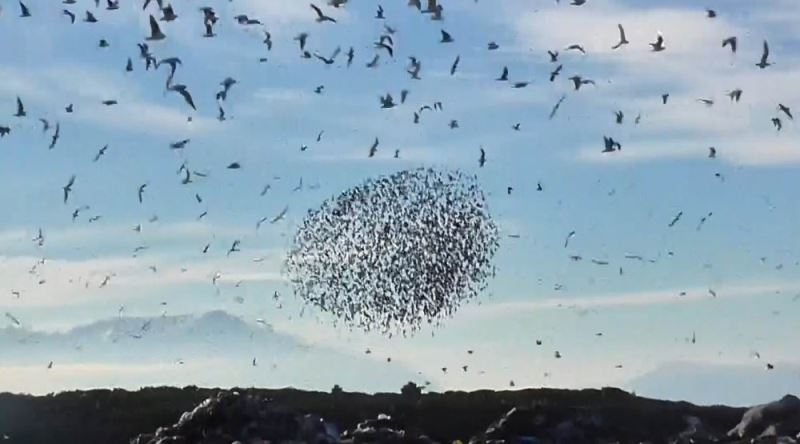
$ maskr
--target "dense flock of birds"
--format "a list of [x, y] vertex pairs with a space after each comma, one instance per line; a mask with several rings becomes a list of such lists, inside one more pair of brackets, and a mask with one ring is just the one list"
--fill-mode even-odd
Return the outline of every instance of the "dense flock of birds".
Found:
[[476, 178], [457, 171], [442, 171], [430, 168], [419, 168], [371, 180], [324, 203], [320, 209], [311, 211], [299, 229], [287, 261], [287, 266], [296, 293], [309, 304], [334, 315], [350, 326], [387, 333], [397, 331], [401, 333], [414, 332], [426, 323], [434, 323], [453, 314], [460, 304], [478, 295], [493, 272], [491, 260], [498, 246], [498, 230], [492, 220]]
[[[387, 333], [416, 331], [426, 323], [437, 323], [454, 312], [461, 303], [476, 297], [494, 271], [491, 260], [498, 246], [498, 231], [488, 213], [485, 198], [474, 177], [458, 171], [423, 168], [372, 179], [325, 202], [319, 209], [310, 211], [298, 231], [285, 265], [295, 291], [305, 302], [331, 314], [350, 326]], [[264, 26], [258, 18], [242, 14], [229, 18], [220, 17], [212, 6], [186, 6], [183, 11], [164, 0], [143, 0], [142, 13], [148, 18], [149, 32], [138, 45], [138, 52], [127, 59], [124, 69], [127, 73], [142, 68], [165, 73], [165, 92], [179, 96], [189, 110], [198, 110], [191, 90], [177, 80], [182, 64], [181, 57], [159, 55], [159, 42], [170, 38], [170, 23], [176, 20], [197, 20], [200, 37], [215, 38], [218, 21], [231, 19], [246, 28]], [[377, 68], [382, 58], [398, 59], [395, 42], [400, 36], [381, 5], [375, 4], [375, 20], [383, 21], [383, 31], [371, 45], [373, 51], [364, 58], [366, 68]], [[70, 22], [95, 23], [102, 19], [101, 8], [109, 15], [120, 8], [119, 0], [63, 0], [63, 16]], [[327, 56], [309, 47], [309, 32], [299, 32], [287, 45], [296, 45], [301, 59], [349, 68], [356, 62], [356, 49], [338, 47]], [[61, 122], [29, 115], [23, 97], [16, 97], [12, 123], [0, 121], [0, 137], [12, 136], [21, 119], [38, 118], [43, 132], [49, 135], [48, 150], [56, 149], [61, 135]], [[336, 12], [348, 6], [349, 0], [329, 0], [326, 5], [309, 4], [308, 15], [321, 26], [339, 26]], [[609, 47], [620, 52], [628, 45], [648, 45], [653, 54], [669, 50], [669, 36], [654, 35], [652, 42], [629, 42], [622, 24], [618, 25], [619, 40]], [[438, 23], [445, 24], [445, 7], [437, 0], [408, 0], [408, 6]], [[588, 52], [578, 43], [547, 52], [552, 68], [544, 79], [556, 82], [565, 69], [558, 52]], [[231, 90], [239, 82], [232, 76], [220, 81], [215, 95], [218, 121], [226, 121], [225, 105]], [[404, 89], [397, 94], [382, 93], [375, 107], [388, 110], [405, 104], [411, 91]], [[71, 194], [83, 185], [78, 175], [67, 172], [61, 192], [64, 205], [72, 205]], [[444, 104], [438, 100], [409, 111], [409, 120], [418, 125], [426, 113], [444, 112]], [[410, 80], [423, 80], [423, 60], [410, 54], [403, 70]], [[526, 88], [532, 81], [512, 80], [508, 67], [502, 67], [498, 76], [486, 80], [505, 84], [514, 89]], [[185, 162], [177, 170], [180, 185], [189, 186], [207, 173], [190, 169]], [[790, 107], [780, 103], [770, 121], [779, 132], [793, 116]], [[604, 136], [597, 149], [608, 156], [623, 150], [623, 143], [611, 136]], [[33, 21], [46, 4], [38, 1], [33, 9], [19, 0], [17, 18]], [[597, 86], [595, 80], [576, 74], [566, 78], [576, 94], [584, 88]], [[772, 66], [768, 42], [763, 40], [761, 58], [753, 63], [761, 70]], [[492, 159], [483, 146], [475, 147], [475, 164], [479, 169]], [[288, 204], [280, 213], [259, 220], [256, 227], [285, 219], [289, 210]], [[723, 38], [721, 48], [736, 53], [739, 41], [735, 35]], [[372, 158], [379, 152], [380, 138], [364, 148], [364, 158]], [[442, 26], [438, 43], [449, 46], [457, 39]], [[270, 52], [276, 43], [268, 29], [263, 29], [263, 47]], [[173, 151], [187, 148], [190, 138], [169, 142]], [[450, 76], [457, 74], [462, 57], [456, 55], [449, 67]], [[567, 96], [563, 95], [553, 106], [548, 117], [554, 119]], [[138, 203], [144, 201], [149, 185], [143, 182], [137, 189]], [[70, 212], [73, 221], [90, 207], [82, 204]], [[232, 241], [227, 256], [241, 251], [241, 240]], [[45, 233], [40, 229], [33, 240], [39, 247], [45, 243]], [[732, 101], [738, 102], [744, 91], [737, 89], [727, 93]], [[622, 110], [615, 112], [613, 123], [622, 124], [625, 118]], [[79, 105], [67, 104], [64, 113], [80, 113]], [[106, 152], [108, 145], [101, 147], [92, 160], [97, 163]], [[660, 103], [667, 105], [670, 92], [660, 92]], [[577, 232], [569, 231], [564, 242], [565, 249]], [[241, 168], [240, 162], [232, 162], [225, 167], [233, 171]], [[5, 317], [17, 326], [21, 322], [9, 312]], [[451, 130], [460, 127], [457, 119], [448, 120]], [[587, 0], [572, 0], [571, 6], [582, 7]], [[492, 40], [486, 47], [495, 52], [500, 46]], [[708, 158], [716, 158], [717, 149], [708, 147]], [[101, 102], [109, 108], [119, 103], [112, 99]], [[0, 13], [11, 14], [12, 8], [6, 3]], [[709, 20], [716, 17], [715, 10], [704, 11]], [[106, 276], [99, 287], [107, 286], [113, 276]], [[669, 224], [670, 228], [679, 222], [682, 211]], [[101, 38], [98, 47], [108, 47], [110, 42]], [[220, 277], [218, 273], [210, 279], [215, 286]], [[77, 12], [87, 4], [96, 9]], [[322, 94], [325, 86], [319, 85], [314, 92]], [[712, 99], [698, 99], [710, 107]], [[709, 213], [700, 221], [701, 226], [713, 213]], [[47, 8], [57, 7], [55, 2], [47, 2]], [[579, 256], [570, 256], [574, 262], [583, 259]], [[400, 157], [400, 150], [394, 150], [394, 158]], [[644, 260], [640, 255], [626, 258]]]

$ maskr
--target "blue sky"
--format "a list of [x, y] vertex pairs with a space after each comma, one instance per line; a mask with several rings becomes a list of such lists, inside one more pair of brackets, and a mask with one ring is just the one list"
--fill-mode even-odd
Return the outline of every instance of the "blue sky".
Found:
[[[445, 2], [445, 21], [433, 22], [401, 2], [383, 2], [387, 24], [396, 29], [394, 59], [382, 53], [378, 68], [365, 68], [375, 53], [372, 44], [384, 31], [384, 21], [374, 19], [375, 2], [353, 0], [342, 9], [323, 8], [340, 22], [319, 24], [306, 3], [286, 0], [208, 0], [220, 16], [215, 39], [202, 38], [202, 15], [195, 6], [176, 3], [177, 20], [161, 26], [168, 38], [149, 45], [156, 58], [179, 56], [183, 61], [174, 78], [190, 89], [199, 110], [193, 113], [176, 94], [164, 92], [166, 69], [145, 71], [136, 46], [148, 34], [148, 13], [135, 1], [109, 12], [85, 0], [70, 8], [79, 18], [71, 25], [58, 4], [29, 0], [32, 18], [19, 18], [16, 3], [3, 4], [0, 19], [0, 123], [13, 129], [0, 143], [0, 201], [6, 209], [0, 223], [0, 306], [32, 330], [62, 330], [119, 315], [154, 316], [225, 310], [250, 322], [260, 318], [299, 340], [360, 357], [368, 346], [377, 361], [391, 354], [395, 363], [423, 374], [440, 388], [505, 388], [513, 378], [517, 386], [620, 386], [632, 388], [650, 373], [659, 376], [643, 393], [663, 397], [689, 397], [668, 381], [676, 365], [724, 370], [743, 383], [758, 369], [766, 399], [800, 388], [800, 362], [796, 356], [800, 285], [795, 184], [800, 156], [796, 125], [784, 115], [780, 133], [771, 124], [779, 103], [800, 109], [798, 40], [793, 28], [800, 16], [800, 5], [788, 0], [774, 0], [757, 7], [746, 1], [668, 2], [591, 0], [581, 7], [549, 1]], [[335, 327], [327, 315], [306, 310], [290, 295], [280, 263], [306, 210], [369, 177], [422, 165], [437, 165], [477, 172], [504, 236], [496, 261], [498, 272], [487, 291], [441, 327], [409, 339], [387, 339]], [[342, 55], [332, 66], [300, 58], [295, 35], [309, 32], [308, 50], [328, 56], [337, 46], [356, 49], [354, 65], [347, 69]], [[228, 75], [237, 80], [224, 104], [228, 120], [219, 122], [214, 94]], [[471, 361], [486, 373], [442, 374], [440, 367], [460, 368], [467, 348], [477, 350]], [[403, 88], [410, 91], [407, 104], [381, 111], [378, 97], [390, 91], [396, 99]], [[47, 149], [52, 132], [43, 135], [39, 117], [61, 124], [61, 138], [53, 151]], [[183, 186], [176, 172], [182, 163], [209, 176]], [[561, 77], [550, 83], [548, 49], [560, 51]], [[288, 219], [256, 230], [256, 222], [289, 206]], [[761, 71], [756, 66], [764, 39], [769, 41], [773, 66]], [[438, 100], [445, 110], [423, 114], [419, 125], [412, 124], [413, 111]], [[422, 60], [421, 80], [411, 80], [405, 70], [409, 55]], [[494, 80], [507, 65], [511, 80], [533, 82], [522, 90]], [[601, 154], [604, 134], [622, 142], [623, 151]], [[722, 392], [700, 386], [695, 401], [714, 403]], [[623, 24], [631, 44], [613, 52], [618, 22]], [[262, 21], [264, 26], [239, 26], [232, 17], [242, 12]], [[63, 205], [61, 188], [73, 173], [77, 179], [68, 205]], [[596, 81], [574, 92], [567, 78], [577, 74]], [[735, 35], [740, 40], [737, 54], [721, 47], [722, 39]], [[668, 49], [657, 54], [648, 50], [660, 31]], [[27, 118], [13, 117], [17, 95], [26, 103]], [[184, 151], [169, 150], [170, 142], [191, 138]], [[439, 44], [440, 28], [452, 33], [455, 43]], [[550, 109], [562, 95], [567, 95], [557, 115], [549, 121]], [[98, 24], [81, 23], [85, 9], [96, 13]], [[374, 159], [366, 156], [375, 136], [382, 142]], [[487, 149], [487, 165], [478, 169], [479, 145]], [[273, 51], [262, 45], [264, 28], [272, 33]], [[741, 87], [742, 100], [734, 104], [725, 93]], [[241, 253], [225, 255], [234, 239], [241, 239]], [[46, 240], [41, 248], [31, 241], [41, 226]], [[584, 45], [585, 55], [562, 49], [575, 42]], [[455, 76], [448, 71], [456, 55], [462, 59]], [[613, 111], [624, 110], [624, 124], [615, 125]], [[147, 182], [143, 204], [137, 201], [137, 188]], [[97, 163], [91, 160], [106, 143], [110, 147]], [[133, 378], [116, 382], [133, 388], [142, 382]], [[704, 7], [715, 8], [718, 17], [706, 19]], [[787, 373], [766, 372], [766, 361]], [[717, 159], [707, 159], [709, 145], [717, 148]], [[73, 223], [73, 209], [89, 205]], [[682, 219], [672, 228], [667, 224], [682, 210]], [[99, 103], [110, 98], [120, 103], [109, 108]], [[699, 97], [715, 100], [710, 108], [697, 101]], [[271, 295], [277, 290], [282, 296], [278, 309]], [[671, 93], [667, 105], [661, 105], [661, 93]], [[724, 399], [745, 404], [756, 398]], [[654, 262], [625, 259], [636, 254]], [[131, 56], [135, 71], [123, 70]], [[565, 250], [565, 236], [577, 232]], [[236, 160], [241, 170], [224, 168]], [[111, 47], [97, 47], [103, 37]], [[461, 128], [447, 128], [453, 118]], [[490, 40], [501, 47], [489, 52]]]

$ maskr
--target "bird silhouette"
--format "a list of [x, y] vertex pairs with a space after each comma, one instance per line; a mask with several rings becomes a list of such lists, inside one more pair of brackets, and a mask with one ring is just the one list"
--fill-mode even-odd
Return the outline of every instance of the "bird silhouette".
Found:
[[762, 54], [760, 60], [756, 65], [757, 66], [762, 69], [764, 69], [773, 64], [769, 62], [768, 63], [769, 52], [769, 48], [768, 43], [765, 39], [763, 42], [763, 47]]
[[150, 31], [150, 35], [145, 40], [152, 41], [157, 41], [165, 39], [166, 35], [162, 32], [158, 23], [154, 16], [150, 14], [149, 19]]
[[317, 22], [320, 23], [328, 21], [329, 22], [336, 23], [336, 20], [324, 14], [319, 7], [318, 7], [312, 3], [310, 6], [313, 9], [317, 16], [316, 19]]
[[629, 44], [629, 42], [626, 38], [625, 32], [623, 26], [620, 24], [617, 25], [619, 31], [620, 37], [620, 39], [618, 43], [611, 47], [612, 50], [615, 50], [621, 47], [621, 46]]

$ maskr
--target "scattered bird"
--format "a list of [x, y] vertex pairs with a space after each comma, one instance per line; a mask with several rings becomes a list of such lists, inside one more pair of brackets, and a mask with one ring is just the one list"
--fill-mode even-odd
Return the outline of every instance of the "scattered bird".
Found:
[[728, 96], [732, 101], [739, 102], [743, 91], [740, 89], [736, 89], [732, 90], [727, 93]]
[[154, 16], [150, 14], [149, 18], [150, 32], [150, 36], [147, 37], [146, 40], [151, 41], [157, 41], [165, 39], [166, 35], [162, 32], [158, 23]]
[[17, 106], [16, 109], [16, 113], [13, 115], [16, 117], [25, 117], [27, 114], [25, 110], [25, 108], [19, 96], [16, 97], [16, 102]]
[[54, 134], [52, 135], [51, 142], [49, 145], [48, 149], [52, 150], [55, 146], [60, 137], [60, 125], [57, 121], [55, 128]]
[[369, 150], [368, 158], [372, 158], [377, 153], [377, 149], [379, 145], [379, 140], [376, 136], [375, 140], [371, 146]]
[[713, 147], [709, 147], [708, 159], [709, 158], [716, 158], [717, 151], [716, 148], [712, 146]]
[[776, 131], [781, 131], [782, 129], [782, 122], [780, 118], [776, 117], [775, 117], [771, 119], [772, 122], [774, 127], [778, 130]]
[[479, 166], [481, 168], [485, 165], [486, 161], [486, 154], [484, 149], [481, 145], [480, 149]]
[[582, 54], [586, 54], [586, 52], [583, 47], [579, 44], [571, 44], [565, 48], [565, 52], [566, 51], [572, 50], [581, 52]]
[[508, 68], [504, 66], [501, 75], [495, 80], [500, 81], [508, 81], [508, 78], [509, 72]]
[[738, 44], [738, 40], [736, 36], [732, 36], [727, 38], [722, 41], [722, 47], [724, 48], [727, 46], [731, 47], [730, 48], [732, 53], [736, 53]]
[[621, 46], [629, 44], [629, 42], [626, 38], [625, 32], [623, 26], [620, 24], [617, 25], [619, 31], [620, 37], [620, 39], [618, 43], [611, 47], [612, 50], [615, 50], [621, 47]]
[[783, 112], [790, 120], [793, 120], [793, 116], [791, 112], [790, 108], [782, 104], [779, 104], [778, 107], [779, 111]]
[[660, 52], [666, 49], [666, 47], [664, 44], [664, 40], [663, 36], [659, 33], [658, 32], [656, 41], [653, 43], [649, 43], [653, 52]]
[[763, 42], [763, 49], [761, 57], [759, 63], [756, 64], [759, 68], [764, 69], [773, 64], [769, 62], [768, 63], [769, 52], [769, 48], [768, 43], [765, 39]]
[[19, 1], [20, 10], [21, 12], [19, 17], [24, 18], [31, 17], [31, 14], [29, 8], [21, 1]]
[[72, 175], [69, 180], [67, 184], [63, 187], [63, 201], [65, 205], [68, 202], [69, 194], [72, 190], [72, 186], [74, 185], [76, 179], [76, 175]]
[[441, 32], [441, 38], [440, 43], [450, 43], [454, 42], [454, 40], [451, 35], [446, 31], [442, 29], [440, 32]]
[[313, 4], [313, 3], [309, 5], [315, 12], [317, 16], [316, 20], [319, 24], [320, 23], [327, 21], [334, 23], [336, 23], [336, 20], [324, 14], [323, 13], [320, 8]]

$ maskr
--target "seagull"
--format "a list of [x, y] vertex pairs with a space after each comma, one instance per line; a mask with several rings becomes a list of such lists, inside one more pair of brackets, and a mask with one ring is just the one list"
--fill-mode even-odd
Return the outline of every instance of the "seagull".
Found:
[[276, 223], [281, 220], [285, 217], [287, 213], [289, 208], [288, 205], [282, 209], [280, 213], [271, 219], [270, 222], [272, 224]]
[[494, 42], [491, 42], [487, 44], [487, 49], [491, 51], [493, 51], [499, 49], [499, 45], [498, 44]]
[[559, 55], [558, 51], [554, 51], [548, 50], [547, 52], [550, 58], [550, 62], [552, 63], [556, 63]]
[[105, 100], [101, 102], [103, 105], [108, 106], [112, 106], [118, 104], [117, 100], [110, 99], [112, 100]]
[[171, 149], [183, 149], [190, 141], [190, 139], [184, 139], [182, 140], [170, 143], [170, 145], [169, 145]]
[[166, 90], [171, 91], [177, 92], [181, 95], [189, 106], [194, 110], [196, 110], [196, 108], [192, 98], [186, 86], [182, 84], [177, 84], [171, 85]]
[[773, 124], [777, 129], [779, 131], [783, 130], [782, 129], [782, 123], [780, 118], [774, 117], [776, 118], [772, 118], [771, 120]]
[[729, 45], [732, 52], [732, 53], [736, 53], [738, 44], [738, 40], [736, 36], [732, 36], [727, 38], [722, 41], [722, 47], [724, 48]]
[[509, 71], [507, 67], [505, 65], [501, 74], [500, 77], [497, 78], [496, 81], [508, 81], [508, 77]]
[[216, 99], [219, 100], [225, 101], [227, 97], [227, 94], [231, 87], [237, 83], [237, 81], [230, 77], [226, 77], [220, 84], [224, 89], [216, 94]]
[[629, 44], [629, 42], [626, 38], [625, 32], [624, 29], [621, 24], [618, 24], [617, 26], [619, 30], [620, 36], [620, 40], [618, 43], [611, 47], [612, 50], [615, 50], [619, 48], [624, 45]]
[[42, 124], [43, 125], [42, 132], [45, 133], [50, 129], [50, 122], [47, 120], [43, 118], [39, 118], [39, 120]]
[[317, 15], [316, 21], [319, 23], [327, 21], [334, 23], [336, 23], [336, 20], [324, 14], [323, 13], [320, 8], [313, 4], [313, 3], [309, 5], [315, 12]]
[[658, 52], [662, 51], [666, 49], [663, 37], [659, 32], [657, 36], [656, 42], [648, 44], [651, 46], [653, 52]]
[[715, 10], [710, 9], [706, 9], [706, 14], [707, 18], [715, 18], [717, 15]]
[[11, 128], [7, 126], [4, 126], [0, 125], [0, 138], [3, 137], [11, 132]]
[[555, 70], [550, 73], [550, 82], [553, 82], [555, 79], [560, 73], [563, 68], [563, 65], [561, 64], [557, 66]]
[[164, 21], [171, 22], [169, 21], [174, 21], [178, 17], [175, 13], [173, 8], [171, 4], [169, 4], [163, 8], [161, 10], [163, 15], [162, 16], [161, 20]]
[[170, 67], [170, 71], [166, 83], [168, 89], [170, 84], [171, 85], [174, 75], [177, 69], [178, 65], [182, 65], [181, 59], [177, 57], [168, 57], [156, 62], [155, 66], [157, 70], [162, 64], [166, 64]]
[[140, 204], [143, 203], [143, 195], [146, 188], [148, 184], [146, 182], [138, 187], [138, 199]]
[[267, 50], [271, 52], [273, 44], [271, 33], [267, 31], [264, 31], [265, 38], [262, 42], [267, 46]]
[[230, 169], [240, 169], [241, 167], [240, 163], [238, 162], [232, 162], [225, 168]]
[[624, 115], [622, 110], [619, 110], [614, 112], [615, 116], [615, 120], [617, 124], [621, 124], [623, 123]]
[[621, 149], [621, 144], [610, 137], [604, 136], [604, 146], [603, 153], [608, 153], [622, 150]]
[[717, 151], [715, 147], [711, 146], [713, 147], [709, 147], [709, 151], [708, 158], [716, 158]]
[[260, 25], [262, 24], [260, 20], [254, 19], [249, 18], [246, 14], [241, 14], [234, 17], [234, 19], [241, 25]]
[[566, 95], [562, 95], [555, 105], [553, 107], [549, 115], [549, 118], [551, 121], [556, 114], [565, 98], [566, 98]]
[[486, 154], [484, 149], [481, 145], [480, 149], [479, 166], [480, 168], [484, 167], [484, 166], [486, 162]]
[[395, 104], [391, 95], [391, 94], [388, 93], [384, 96], [380, 97], [381, 107], [383, 109], [387, 109], [395, 107]]
[[298, 41], [301, 52], [305, 50], [306, 42], [307, 44], [308, 33], [303, 32], [294, 37], [294, 41]]
[[458, 65], [460, 61], [460, 55], [456, 57], [456, 58], [451, 66], [450, 73], [451, 76], [454, 75], [457, 69]]
[[16, 117], [24, 117], [27, 115], [23, 104], [19, 96], [18, 95], [16, 99], [17, 105], [17, 110], [15, 114], [13, 115]]
[[149, 41], [155, 41], [162, 40], [167, 37], [161, 30], [159, 26], [157, 21], [153, 15], [150, 15], [149, 19], [150, 29], [150, 35], [145, 39]]
[[446, 31], [442, 29], [441, 32], [441, 38], [440, 43], [452, 43], [454, 40], [450, 34]]
[[133, 63], [131, 58], [129, 57], [127, 60], [126, 66], [125, 70], [127, 71], [125, 72], [132, 72], [133, 70]]
[[375, 17], [375, 19], [385, 19], [384, 12], [384, 8], [380, 5], [378, 5]]
[[19, 0], [19, 4], [21, 12], [21, 13], [20, 17], [22, 18], [31, 17], [30, 11], [26, 5], [20, 1]]
[[779, 104], [778, 107], [779, 111], [783, 112], [790, 120], [793, 120], [793, 116], [791, 112], [790, 108], [782, 104]]
[[108, 148], [108, 145], [106, 144], [100, 149], [96, 155], [93, 160], [93, 162], [97, 162], [99, 160], [101, 156], [103, 156]]
[[368, 157], [372, 158], [377, 152], [377, 148], [379, 145], [379, 140], [376, 136], [375, 140], [371, 146], [369, 150], [369, 152]]
[[63, 14], [69, 17], [72, 24], [74, 24], [76, 19], [76, 15], [67, 9], [63, 9]]
[[73, 174], [70, 178], [68, 182], [63, 188], [63, 198], [64, 204], [66, 204], [68, 200], [69, 194], [72, 190], [72, 186], [73, 186], [75, 182], [76, 176]]
[[673, 227], [681, 218], [683, 214], [682, 210], [681, 212], [680, 210], [673, 218], [668, 225], [668, 227]]
[[743, 91], [740, 89], [735, 89], [727, 93], [728, 96], [732, 101], [739, 102]]
[[83, 21], [89, 23], [95, 23], [98, 21], [94, 15], [89, 11], [86, 11], [86, 15]]
[[595, 85], [596, 85], [595, 81], [590, 79], [583, 79], [580, 75], [576, 75], [569, 78], [573, 82], [575, 91], [578, 91], [582, 85], [590, 84]]
[[55, 146], [57, 142], [60, 137], [60, 125], [57, 121], [55, 131], [52, 137], [51, 142], [48, 148], [49, 149], [53, 149]]
[[763, 50], [762, 55], [760, 61], [755, 65], [759, 67], [759, 68], [764, 69], [773, 64], [767, 61], [769, 54], [769, 49], [768, 44], [766, 40], [764, 40], [763, 43]]
[[581, 45], [577, 44], [573, 44], [565, 48], [565, 50], [576, 50], [584, 54], [586, 53], [584, 49]]
[[229, 255], [234, 252], [239, 252], [240, 250], [239, 251], [240, 240], [237, 239], [236, 241], [235, 239], [227, 253], [227, 256], [231, 256]]
[[669, 94], [667, 93], [668, 94], [661, 94], [662, 104], [666, 105], [669, 97]]

